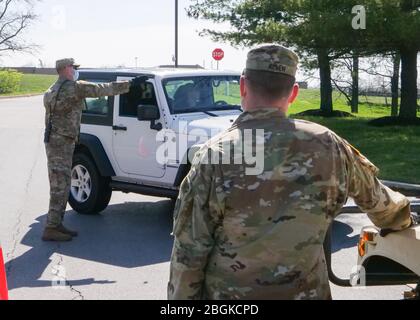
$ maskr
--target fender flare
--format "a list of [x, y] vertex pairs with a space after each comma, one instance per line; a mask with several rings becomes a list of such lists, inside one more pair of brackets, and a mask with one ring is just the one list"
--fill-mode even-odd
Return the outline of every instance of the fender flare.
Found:
[[79, 142], [76, 148], [81, 146], [86, 148], [88, 150], [100, 173], [104, 177], [112, 177], [116, 175], [111, 163], [101, 142], [98, 137], [89, 134], [85, 134], [81, 133], [80, 136]]

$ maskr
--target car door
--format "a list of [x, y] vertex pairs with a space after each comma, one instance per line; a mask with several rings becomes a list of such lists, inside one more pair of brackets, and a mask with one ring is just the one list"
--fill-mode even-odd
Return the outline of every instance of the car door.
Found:
[[[131, 92], [127, 94], [116, 97], [114, 111], [113, 140], [113, 148], [114, 156], [121, 171], [127, 174], [137, 176], [154, 177], [159, 178], [164, 176], [165, 172], [165, 166], [158, 163], [156, 156], [156, 152], [158, 148], [163, 142], [158, 142], [156, 137], [159, 131], [151, 129], [151, 123], [137, 120], [137, 107], [140, 105], [154, 105], [159, 106], [155, 86], [154, 80], [152, 79], [147, 81], [138, 92]], [[118, 77], [118, 80], [127, 80], [132, 79], [125, 77]]]

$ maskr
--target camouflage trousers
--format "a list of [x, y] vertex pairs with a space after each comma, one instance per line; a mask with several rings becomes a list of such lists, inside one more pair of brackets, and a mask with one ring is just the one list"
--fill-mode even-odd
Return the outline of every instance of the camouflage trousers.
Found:
[[50, 197], [49, 210], [47, 220], [47, 227], [57, 227], [62, 223], [68, 200], [70, 191], [72, 162], [75, 145], [75, 140], [58, 134], [52, 133], [50, 137], [50, 142], [45, 145], [48, 163], [48, 170], [50, 186]]

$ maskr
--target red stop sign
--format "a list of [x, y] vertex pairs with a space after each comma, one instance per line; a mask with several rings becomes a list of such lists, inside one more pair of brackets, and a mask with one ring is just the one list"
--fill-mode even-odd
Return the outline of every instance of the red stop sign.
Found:
[[217, 61], [221, 61], [224, 57], [224, 51], [221, 49], [215, 49], [212, 54], [213, 58]]

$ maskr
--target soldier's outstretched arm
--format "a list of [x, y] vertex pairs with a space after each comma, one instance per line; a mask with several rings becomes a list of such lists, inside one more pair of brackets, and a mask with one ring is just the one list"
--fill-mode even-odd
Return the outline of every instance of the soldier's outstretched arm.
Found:
[[170, 278], [168, 286], [168, 300], [198, 300], [203, 299], [203, 288], [205, 277], [205, 270], [208, 260], [208, 256], [213, 249], [215, 244], [214, 239], [214, 233], [219, 223], [220, 213], [220, 207], [215, 199], [216, 195], [216, 189], [215, 180], [217, 175], [213, 166], [199, 163], [203, 157], [196, 157], [190, 173], [182, 183], [178, 200], [175, 207], [174, 230], [175, 241], [171, 259]]
[[88, 98], [94, 98], [106, 96], [113, 96], [121, 94], [129, 93], [131, 83], [128, 81], [115, 82], [105, 83], [95, 83], [83, 81], [76, 81], [76, 93], [81, 99]]
[[348, 169], [349, 179], [348, 184], [349, 196], [353, 198], [358, 206], [365, 212], [376, 226], [382, 229], [389, 229], [397, 231], [406, 229], [411, 226], [412, 222], [410, 208], [410, 201], [403, 195], [390, 189], [381, 183], [378, 178], [379, 169], [357, 150], [344, 140], [342, 145], [346, 155], [346, 165]]

